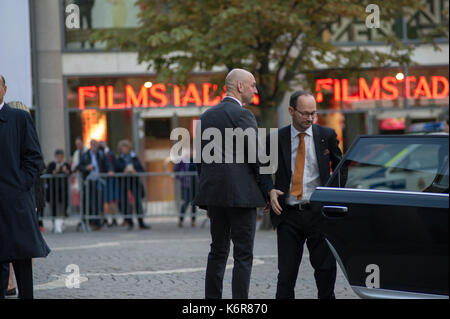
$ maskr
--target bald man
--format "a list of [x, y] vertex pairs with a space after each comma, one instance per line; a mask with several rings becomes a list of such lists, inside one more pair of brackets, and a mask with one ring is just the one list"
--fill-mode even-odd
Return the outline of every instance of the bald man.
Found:
[[[199, 182], [199, 190], [194, 203], [202, 208], [207, 209], [211, 224], [210, 230], [212, 240], [210, 252], [208, 258], [205, 282], [205, 298], [210, 299], [222, 299], [222, 290], [223, 278], [230, 247], [230, 240], [233, 240], [233, 250], [234, 264], [232, 280], [232, 297], [236, 299], [248, 299], [249, 285], [253, 259], [253, 246], [256, 223], [256, 207], [265, 207], [265, 200], [258, 182], [258, 165], [247, 160], [242, 163], [236, 160], [237, 150], [235, 145], [230, 149], [225, 147], [225, 130], [238, 128], [254, 130], [256, 140], [257, 134], [257, 125], [254, 115], [242, 106], [250, 104], [257, 91], [255, 78], [250, 72], [240, 69], [234, 69], [227, 75], [225, 83], [227, 93], [222, 102], [206, 111], [200, 118], [201, 132], [197, 137], [203, 136], [203, 132], [208, 129], [214, 129], [220, 131], [222, 138], [220, 142], [215, 145], [220, 152], [214, 162], [207, 161], [202, 157], [201, 162], [198, 166]], [[248, 145], [257, 142], [249, 137], [244, 148], [244, 159], [248, 158]], [[216, 139], [212, 140], [201, 141], [202, 155], [205, 144], [216, 143]], [[226, 154], [233, 156], [233, 163], [225, 162]]]

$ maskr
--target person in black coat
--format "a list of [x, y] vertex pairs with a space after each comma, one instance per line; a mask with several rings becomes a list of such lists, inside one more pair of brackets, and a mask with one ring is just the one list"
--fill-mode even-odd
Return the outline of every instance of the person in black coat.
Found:
[[[196, 214], [196, 205], [193, 204], [193, 200], [195, 197], [198, 180], [197, 175], [177, 175], [176, 178], [179, 181], [181, 197], [184, 203], [180, 206], [179, 219], [178, 227], [183, 227], [183, 223], [185, 215], [187, 209], [191, 204], [191, 226], [195, 228]], [[192, 172], [196, 172], [196, 166], [191, 157], [189, 160], [182, 160], [174, 166], [174, 171], [181, 173]]]
[[94, 230], [100, 229], [103, 224], [101, 220], [103, 218], [98, 214], [102, 211], [104, 203], [104, 193], [105, 183], [104, 179], [99, 178], [98, 174], [103, 173], [108, 173], [111, 177], [114, 173], [114, 169], [101, 149], [99, 149], [99, 145], [96, 140], [92, 139], [90, 143], [91, 148], [82, 155], [78, 169], [82, 174], [83, 182], [82, 204], [83, 208], [83, 215], [87, 218], [88, 215], [95, 216], [90, 218], [89, 223]]
[[119, 177], [119, 187], [120, 191], [119, 202], [119, 207], [126, 216], [125, 220], [128, 224], [128, 228], [131, 230], [134, 226], [133, 220], [131, 216], [132, 214], [132, 208], [129, 196], [131, 194], [133, 198], [140, 229], [150, 229], [151, 227], [145, 224], [143, 218], [144, 211], [143, 209], [142, 200], [145, 196], [145, 189], [138, 176], [132, 176], [138, 172], [144, 172], [144, 169], [137, 156], [131, 149], [132, 145], [128, 140], [123, 140], [119, 142], [118, 148], [119, 150], [119, 155], [117, 158], [115, 172], [128, 174], [131, 176]]
[[[104, 225], [110, 227], [115, 226], [119, 226], [116, 218], [117, 208], [116, 204], [119, 196], [119, 192], [118, 181], [117, 177], [113, 176], [114, 177], [107, 177], [106, 180], [105, 201], [104, 218]], [[115, 155], [106, 144], [104, 141], [99, 142], [99, 147], [104, 153], [111, 165], [115, 168], [116, 166], [116, 157]], [[110, 212], [112, 216], [112, 223], [108, 225], [107, 216]]]
[[[42, 236], [39, 228], [36, 207], [34, 186], [41, 170], [44, 166], [37, 134], [30, 114], [24, 110], [14, 109], [4, 102], [4, 97], [7, 89], [4, 77], [0, 76], [0, 144], [2, 148], [2, 153], [0, 157], [0, 287], [0, 298], [4, 298], [9, 274], [9, 263], [12, 262], [17, 282], [20, 298], [29, 299], [33, 298], [32, 258], [46, 257], [50, 251]], [[7, 269], [8, 275], [3, 274]]]
[[[206, 130], [219, 132], [222, 138], [218, 140], [201, 140], [201, 150], [197, 150], [197, 155], [208, 153], [206, 147], [214, 144], [214, 155], [216, 159], [211, 162], [203, 156], [197, 167], [199, 178], [199, 188], [194, 201], [197, 206], [207, 209], [210, 220], [212, 242], [207, 264], [205, 283], [205, 299], [222, 299], [223, 278], [230, 247], [231, 239], [234, 245], [233, 251], [234, 263], [232, 282], [232, 299], [248, 299], [250, 280], [253, 261], [253, 247], [256, 228], [256, 208], [265, 206], [266, 202], [258, 181], [259, 171], [258, 163], [250, 161], [248, 150], [257, 145], [257, 123], [253, 114], [242, 106], [252, 102], [253, 96], [257, 93], [255, 77], [249, 72], [241, 69], [234, 69], [227, 75], [225, 82], [227, 95], [222, 102], [206, 111], [200, 118], [201, 132], [196, 133], [196, 138], [200, 138]], [[245, 154], [241, 154], [236, 144], [229, 149], [223, 141], [224, 137], [229, 129], [238, 129], [247, 130], [255, 134], [246, 140]], [[232, 159], [232, 163], [226, 162], [227, 155]], [[236, 161], [242, 155], [243, 162]]]
[[[313, 124], [316, 116], [316, 103], [314, 98], [310, 93], [303, 91], [296, 91], [290, 98], [289, 110], [293, 124], [278, 129], [278, 167], [275, 173], [275, 184], [273, 184], [271, 175], [261, 175], [262, 185], [270, 199], [272, 224], [277, 231], [278, 259], [278, 267], [279, 271], [276, 295], [277, 299], [295, 298], [294, 290], [305, 242], [308, 248], [318, 291], [318, 299], [334, 299], [334, 287], [336, 276], [336, 262], [327, 244], [320, 226], [321, 220], [320, 216], [313, 214], [309, 202], [309, 198], [316, 187], [325, 185], [330, 177], [330, 170], [334, 170], [340, 161], [342, 154], [338, 146], [337, 135], [333, 129]], [[266, 145], [270, 152], [269, 136]]]
[[50, 162], [45, 173], [53, 176], [47, 180], [47, 187], [46, 198], [50, 205], [52, 213], [54, 226], [54, 232], [55, 230], [55, 217], [65, 217], [69, 201], [69, 177], [71, 173], [71, 169], [70, 164], [64, 161], [64, 151], [60, 149], [55, 151], [55, 161]]

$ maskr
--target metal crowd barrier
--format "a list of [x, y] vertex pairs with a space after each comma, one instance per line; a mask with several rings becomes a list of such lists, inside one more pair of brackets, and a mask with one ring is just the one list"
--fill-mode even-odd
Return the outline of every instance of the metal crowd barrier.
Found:
[[[114, 217], [112, 213], [115, 209], [117, 221], [135, 219], [139, 220], [144, 218], [168, 216], [179, 216], [183, 210], [186, 218], [190, 217], [193, 209], [196, 214], [205, 214], [205, 212], [194, 208], [191, 203], [195, 196], [198, 184], [197, 172], [174, 172], [162, 173], [147, 172], [135, 174], [115, 173], [111, 175], [106, 173], [92, 174], [83, 179], [80, 173], [75, 173], [71, 175], [55, 175], [47, 174], [40, 176], [44, 185], [46, 205], [40, 220], [74, 220], [78, 222], [77, 230], [90, 231], [92, 225], [102, 226], [105, 220], [111, 221]], [[109, 214], [105, 214], [105, 208], [109, 206]]]

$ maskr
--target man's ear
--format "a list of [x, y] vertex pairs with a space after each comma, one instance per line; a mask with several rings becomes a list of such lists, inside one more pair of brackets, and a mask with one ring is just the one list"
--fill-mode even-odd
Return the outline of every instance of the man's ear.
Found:
[[293, 116], [294, 110], [291, 106], [288, 107], [289, 113], [292, 117]]
[[237, 85], [236, 87], [238, 92], [241, 93], [243, 90], [243, 83], [241, 81], [237, 81]]

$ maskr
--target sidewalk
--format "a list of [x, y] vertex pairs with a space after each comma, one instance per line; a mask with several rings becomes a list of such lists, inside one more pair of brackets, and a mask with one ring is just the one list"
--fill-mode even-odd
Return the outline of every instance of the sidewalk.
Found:
[[[71, 231], [61, 234], [45, 233], [44, 235], [53, 252], [46, 258], [34, 260], [35, 298], [178, 298], [203, 298], [205, 270], [210, 241], [209, 226], [199, 228], [205, 217], [200, 217], [195, 228], [190, 228], [190, 218], [185, 219], [185, 228], [177, 228], [177, 219], [173, 217], [149, 218], [152, 229], [127, 231], [125, 227], [111, 228], [89, 233], [82, 233]], [[274, 298], [276, 289], [277, 267], [276, 244], [276, 233], [272, 231], [258, 231], [255, 238], [254, 261], [249, 298]], [[316, 298], [317, 293], [312, 270], [305, 250], [305, 255], [302, 262], [296, 289], [296, 298]], [[337, 298], [357, 298], [345, 280], [339, 268], [335, 292]], [[232, 258], [229, 258], [224, 281], [224, 298], [231, 298], [231, 282]], [[66, 273], [66, 267], [71, 264], [79, 266], [80, 275], [80, 288], [67, 288], [65, 283], [73, 283], [73, 269]]]

